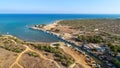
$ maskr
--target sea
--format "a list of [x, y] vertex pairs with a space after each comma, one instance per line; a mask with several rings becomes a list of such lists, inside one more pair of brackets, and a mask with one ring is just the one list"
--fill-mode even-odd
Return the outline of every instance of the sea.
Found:
[[23, 40], [33, 42], [55, 42], [60, 41], [59, 39], [54, 36], [41, 31], [29, 29], [28, 27], [31, 26], [38, 24], [49, 24], [54, 22], [58, 20], [65, 20], [80, 19], [94, 19], [109, 18], [120, 18], [120, 15], [118, 14], [0, 14], [0, 34], [9, 34], [17, 37]]

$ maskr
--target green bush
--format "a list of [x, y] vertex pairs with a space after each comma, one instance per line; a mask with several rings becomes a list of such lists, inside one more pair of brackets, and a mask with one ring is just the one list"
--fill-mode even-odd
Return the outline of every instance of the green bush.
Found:
[[115, 57], [117, 55], [119, 50], [120, 50], [120, 46], [116, 45], [111, 44], [113, 43], [109, 43], [107, 44], [110, 49], [114, 54]]
[[69, 65], [73, 64], [74, 60], [73, 60], [70, 58], [69, 58], [66, 56], [61, 52], [55, 48], [50, 46], [35, 46], [35, 48], [37, 48], [39, 50], [43, 50], [47, 52], [54, 53], [55, 59], [57, 61], [62, 62], [60, 63], [66, 66], [70, 66]]
[[49, 46], [35, 46], [37, 49], [46, 51], [47, 52], [56, 53], [57, 51], [58, 50], [53, 47]]
[[115, 59], [112, 60], [112, 62], [117, 66], [115, 67], [120, 68], [120, 64], [119, 60]]
[[55, 45], [53, 46], [59, 47], [61, 45], [58, 43], [52, 45]]
[[20, 53], [25, 49], [22, 49], [18, 47], [11, 47], [8, 45], [4, 46], [0, 46], [3, 48], [9, 51], [16, 52], [16, 53]]
[[101, 36], [95, 36], [97, 35], [91, 36], [87, 36], [81, 35], [77, 37], [78, 39], [84, 42], [93, 43], [99, 43], [103, 42], [103, 40]]
[[38, 56], [39, 55], [34, 52], [29, 52], [27, 53], [29, 56], [38, 57]]
[[72, 60], [68, 60], [66, 63], [66, 66], [69, 66], [74, 63]]

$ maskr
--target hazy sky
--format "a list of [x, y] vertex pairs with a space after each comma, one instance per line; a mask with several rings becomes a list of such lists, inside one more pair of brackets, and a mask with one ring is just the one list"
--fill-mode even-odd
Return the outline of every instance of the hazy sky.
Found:
[[67, 14], [72, 13], [76, 13], [83, 14], [81, 13], [88, 14], [120, 14], [120, 0], [0, 0], [0, 13], [69, 13]]

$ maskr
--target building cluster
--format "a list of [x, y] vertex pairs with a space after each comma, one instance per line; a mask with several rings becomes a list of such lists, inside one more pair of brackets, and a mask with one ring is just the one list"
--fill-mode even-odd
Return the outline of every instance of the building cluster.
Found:
[[101, 45], [89, 43], [90, 44], [86, 44], [82, 45], [82, 48], [96, 57], [103, 62], [110, 68], [116, 68], [114, 64], [112, 62], [113, 58], [110, 54], [110, 52], [111, 52], [109, 48], [102, 44]]

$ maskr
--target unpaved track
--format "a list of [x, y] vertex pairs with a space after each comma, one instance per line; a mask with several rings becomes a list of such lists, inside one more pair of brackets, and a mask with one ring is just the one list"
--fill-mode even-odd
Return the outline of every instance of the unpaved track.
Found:
[[[76, 52], [65, 46], [61, 46], [61, 47], [65, 53], [66, 53], [70, 55], [75, 59], [76, 63], [77, 63], [81, 65], [85, 68], [90, 68], [92, 67], [88, 66], [86, 62], [85, 63], [85, 59], [84, 56], [77, 54]], [[70, 67], [74, 67], [74, 63], [73, 66]]]
[[25, 68], [23, 66], [18, 63], [16, 64], [21, 68]]
[[71, 68], [75, 67], [76, 63], [75, 63], [71, 65], [68, 67]]
[[[29, 50], [27, 47], [23, 52], [21, 52], [15, 61], [9, 68], [11, 68], [16, 64], [18, 64], [20, 66], [18, 63], [19, 60], [23, 54]], [[22, 68], [22, 67], [21, 66], [21, 68]]]
[[31, 49], [26, 45], [22, 45], [27, 48], [22, 52], [21, 52], [15, 61], [9, 68], [11, 68], [16, 64], [21, 68], [25, 68], [18, 63], [18, 62], [23, 54], [28, 51], [31, 51], [36, 53], [42, 58], [46, 60], [48, 60], [55, 63], [57, 67], [57, 68], [61, 68], [57, 62], [51, 59], [49, 59], [45, 57], [41, 54], [38, 52]]

